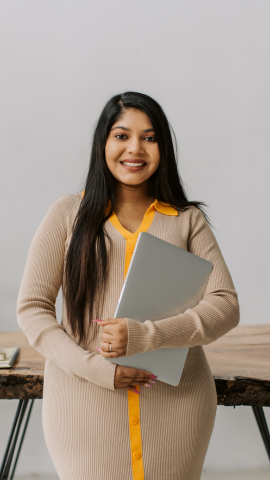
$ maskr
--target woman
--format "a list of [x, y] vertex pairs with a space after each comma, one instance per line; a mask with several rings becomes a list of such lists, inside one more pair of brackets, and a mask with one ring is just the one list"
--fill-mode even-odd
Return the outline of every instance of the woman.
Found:
[[[134, 91], [111, 97], [103, 110], [94, 133], [90, 165], [84, 192], [62, 197], [52, 204], [32, 240], [18, 298], [18, 323], [32, 346], [46, 358], [44, 377], [42, 423], [46, 443], [60, 480], [199, 480], [215, 419], [217, 404], [215, 384], [202, 347], [216, 340], [239, 323], [239, 308], [237, 295], [229, 272], [200, 203], [188, 201], [179, 176], [170, 127], [162, 108], [149, 96]], [[149, 320], [141, 323], [129, 318], [113, 318], [138, 235], [142, 230], [210, 261], [213, 267], [203, 300], [196, 307], [176, 316], [153, 322]], [[190, 347], [181, 380], [177, 387], [158, 381], [152, 373], [120, 366], [108, 361], [104, 357], [128, 356], [158, 348]], [[56, 322], [55, 301], [61, 285], [64, 293], [62, 323]]]

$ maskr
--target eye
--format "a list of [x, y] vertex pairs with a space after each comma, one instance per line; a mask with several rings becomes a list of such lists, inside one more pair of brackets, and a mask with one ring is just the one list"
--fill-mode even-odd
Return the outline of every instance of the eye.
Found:
[[[117, 138], [120, 137], [126, 137], [126, 135], [124, 134], [118, 134], [114, 136]], [[119, 138], [120, 140], [123, 138]]]
[[155, 142], [156, 141], [156, 137], [154, 136], [148, 136], [144, 138], [149, 140], [146, 140], [150, 142]]

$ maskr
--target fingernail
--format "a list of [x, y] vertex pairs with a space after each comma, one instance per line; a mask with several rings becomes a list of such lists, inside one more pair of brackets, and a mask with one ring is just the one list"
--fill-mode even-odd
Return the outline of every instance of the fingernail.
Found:
[[143, 385], [147, 387], [151, 387], [153, 386], [147, 383]]
[[158, 378], [158, 377], [152, 374], [151, 373], [150, 378]]
[[156, 384], [157, 382], [153, 380], [149, 380], [150, 383]]
[[100, 349], [96, 347], [95, 347], [97, 351], [101, 352], [100, 351]]
[[134, 388], [133, 392], [139, 394], [141, 393], [139, 392], [135, 389]]
[[91, 321], [97, 321], [98, 322], [103, 320], [101, 319], [94, 319]]

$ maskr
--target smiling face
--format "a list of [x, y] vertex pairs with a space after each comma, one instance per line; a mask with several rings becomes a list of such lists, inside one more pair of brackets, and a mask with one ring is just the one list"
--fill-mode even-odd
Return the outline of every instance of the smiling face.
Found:
[[[152, 124], [148, 116], [140, 110], [133, 108], [128, 108], [112, 127], [106, 142], [105, 151], [106, 162], [110, 171], [120, 184], [129, 185], [138, 185], [146, 182], [158, 168], [160, 161], [160, 157], [159, 150]], [[135, 167], [124, 164], [127, 163], [143, 164], [145, 165]]]

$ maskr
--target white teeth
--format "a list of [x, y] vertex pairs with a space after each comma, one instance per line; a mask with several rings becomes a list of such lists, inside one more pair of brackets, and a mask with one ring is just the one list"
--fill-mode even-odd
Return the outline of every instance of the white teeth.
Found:
[[121, 162], [125, 165], [130, 166], [141, 166], [145, 164], [143, 163], [135, 163]]

